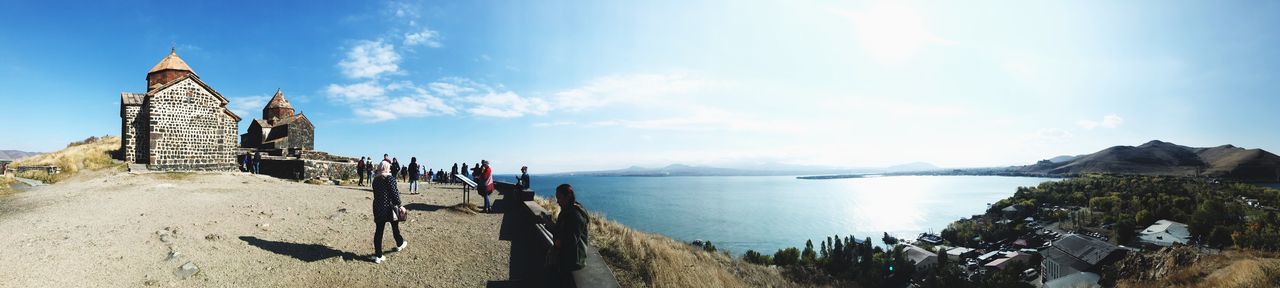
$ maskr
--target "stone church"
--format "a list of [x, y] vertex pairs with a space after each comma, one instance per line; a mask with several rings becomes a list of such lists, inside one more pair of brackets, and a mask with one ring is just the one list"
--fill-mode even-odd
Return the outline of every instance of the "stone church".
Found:
[[246, 133], [241, 135], [241, 147], [254, 149], [258, 151], [267, 151], [275, 155], [289, 155], [288, 151], [314, 150], [314, 127], [310, 120], [302, 113], [294, 114], [294, 109], [278, 88], [270, 101], [263, 109], [262, 119], [254, 119], [250, 124]]
[[145, 164], [153, 170], [231, 170], [236, 168], [237, 125], [240, 118], [227, 108], [228, 100], [207, 84], [171, 49], [171, 53], [164, 58], [147, 73], [147, 89], [145, 93], [121, 92], [120, 110], [122, 122], [122, 144], [120, 156], [127, 163]]

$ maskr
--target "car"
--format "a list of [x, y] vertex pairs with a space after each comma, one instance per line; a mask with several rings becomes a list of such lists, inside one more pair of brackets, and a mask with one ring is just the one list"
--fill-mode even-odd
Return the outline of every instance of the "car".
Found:
[[1034, 280], [1038, 275], [1038, 271], [1035, 270], [1035, 268], [1030, 268], [1024, 271], [1023, 271], [1022, 275], [1025, 280], [1028, 281]]

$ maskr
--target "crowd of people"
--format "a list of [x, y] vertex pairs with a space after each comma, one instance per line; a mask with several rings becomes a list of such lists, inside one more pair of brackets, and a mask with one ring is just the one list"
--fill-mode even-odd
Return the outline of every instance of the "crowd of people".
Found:
[[[493, 170], [486, 159], [469, 166], [463, 162], [460, 170], [456, 162], [447, 175], [443, 168], [433, 172], [411, 156], [408, 165], [403, 165], [396, 159], [384, 153], [382, 161], [375, 165], [370, 157], [362, 157], [356, 166], [360, 186], [365, 185], [366, 178], [373, 191], [372, 206], [375, 225], [373, 244], [375, 251], [372, 261], [379, 264], [386, 261], [382, 246], [385, 227], [390, 225], [396, 245], [392, 251], [406, 250], [408, 242], [401, 233], [399, 222], [403, 222], [408, 215], [404, 208], [398, 183], [403, 180], [408, 183], [409, 194], [417, 194], [419, 178], [436, 183], [456, 183], [457, 176], [467, 177], [478, 183], [477, 191], [484, 199], [483, 212], [492, 212], [490, 197], [494, 189]], [[556, 189], [555, 197], [562, 211], [555, 224], [544, 218], [554, 236], [550, 262], [546, 267], [551, 276], [547, 278], [553, 288], [572, 284], [572, 272], [583, 268], [588, 240], [587, 227], [590, 220], [586, 211], [576, 200], [575, 192], [570, 184], [561, 184]], [[521, 175], [517, 177], [517, 188], [522, 190], [531, 186], [527, 166], [521, 166]]]

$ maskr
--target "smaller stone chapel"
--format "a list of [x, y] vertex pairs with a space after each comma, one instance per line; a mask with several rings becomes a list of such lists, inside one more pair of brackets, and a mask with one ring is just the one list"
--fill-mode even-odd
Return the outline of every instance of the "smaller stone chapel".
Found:
[[269, 151], [276, 155], [287, 155], [293, 153], [282, 153], [290, 150], [297, 151], [307, 151], [314, 150], [314, 126], [303, 113], [294, 114], [294, 110], [279, 88], [267, 105], [263, 108], [262, 119], [254, 119], [250, 124], [246, 133], [241, 135], [241, 147], [253, 149], [259, 151]]

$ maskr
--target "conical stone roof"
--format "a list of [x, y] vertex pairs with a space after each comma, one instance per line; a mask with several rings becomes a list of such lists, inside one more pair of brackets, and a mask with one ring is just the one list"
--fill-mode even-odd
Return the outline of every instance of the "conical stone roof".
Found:
[[161, 61], [148, 71], [148, 74], [164, 70], [179, 70], [188, 71], [195, 73], [176, 53], [176, 50], [171, 48], [171, 53], [161, 60]]
[[269, 102], [265, 108], [283, 108], [292, 109], [291, 105], [284, 97], [282, 92], [279, 88], [275, 93], [273, 97]]

